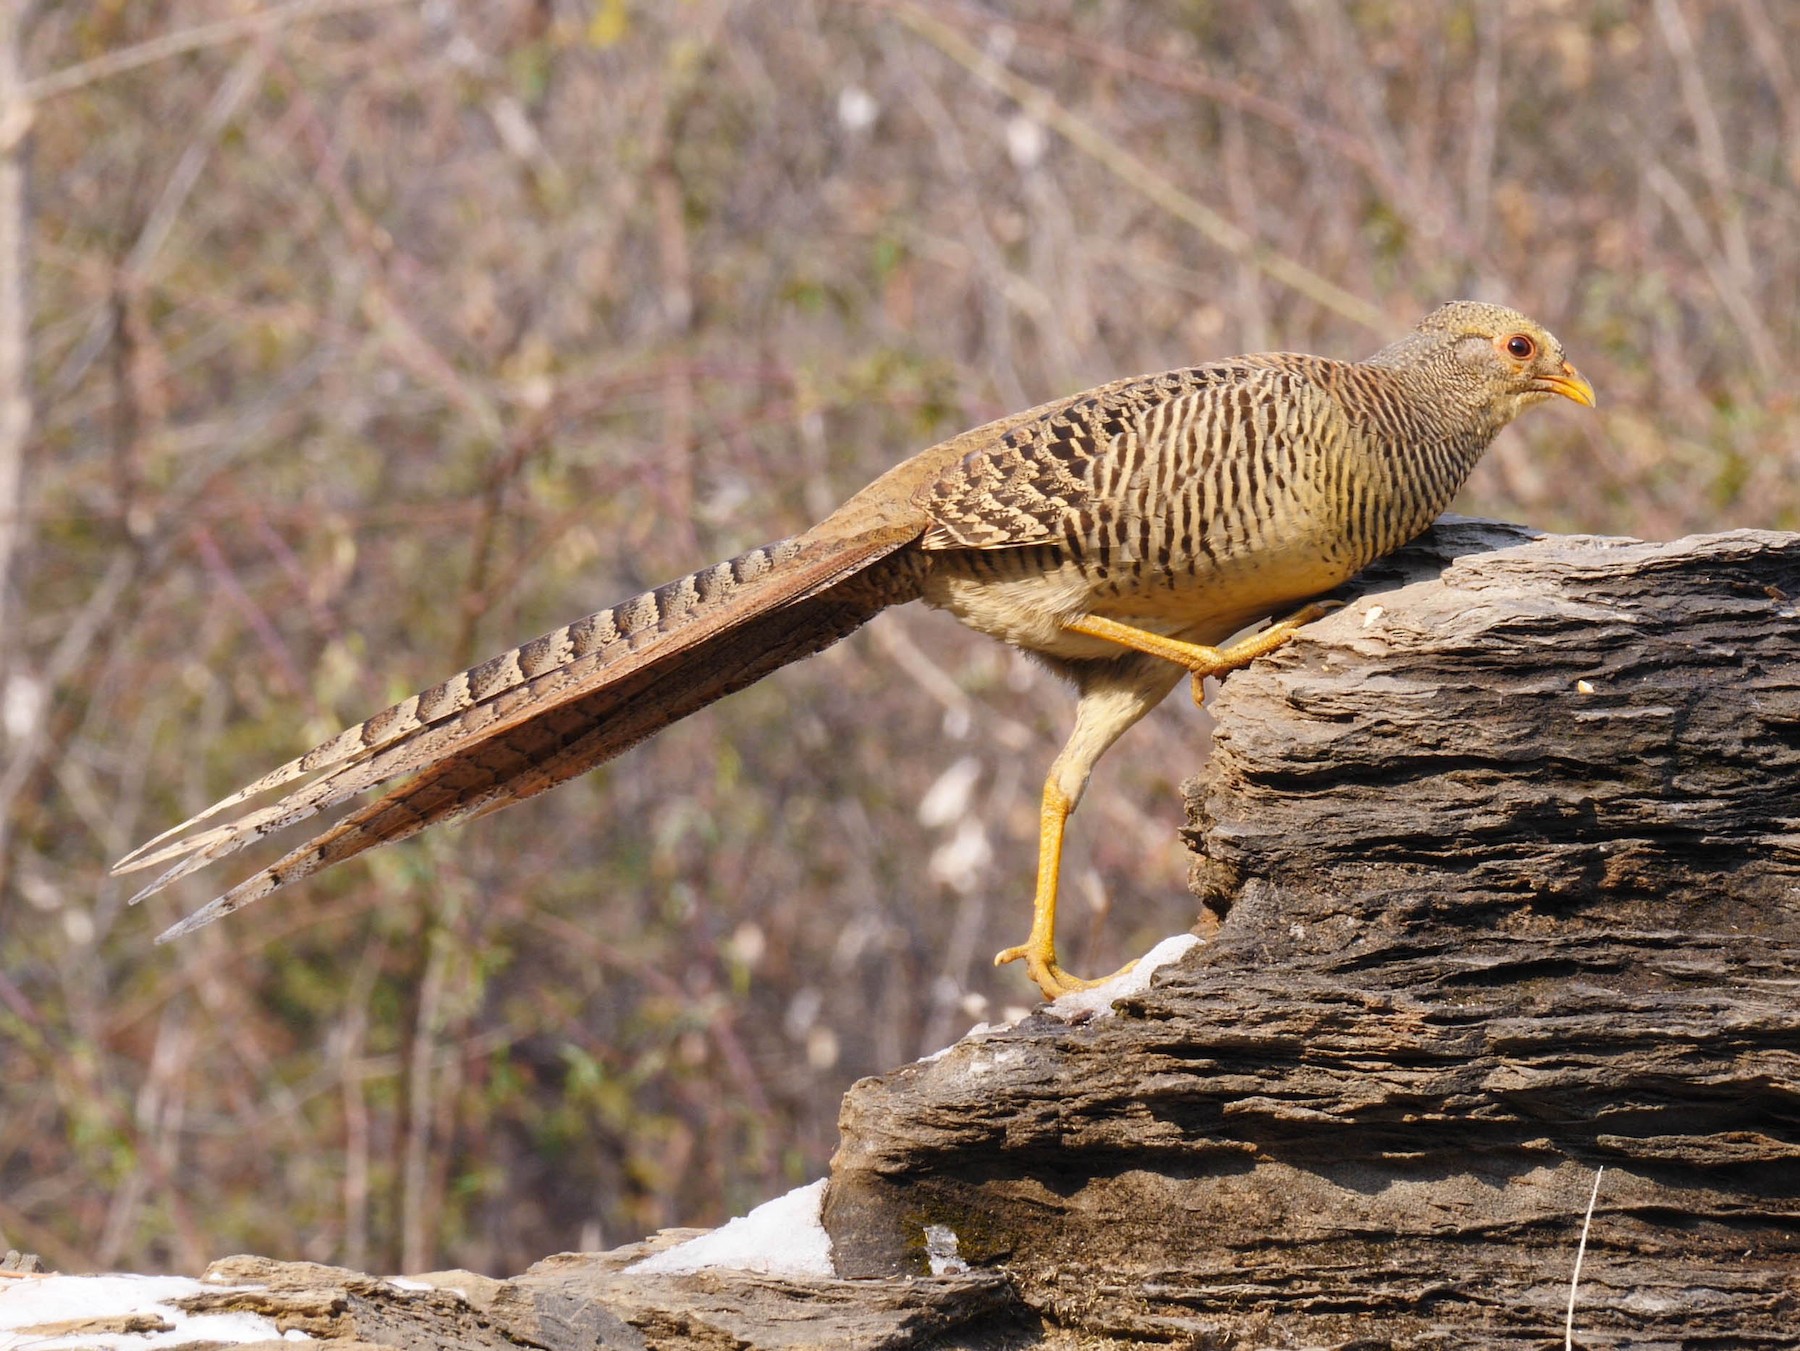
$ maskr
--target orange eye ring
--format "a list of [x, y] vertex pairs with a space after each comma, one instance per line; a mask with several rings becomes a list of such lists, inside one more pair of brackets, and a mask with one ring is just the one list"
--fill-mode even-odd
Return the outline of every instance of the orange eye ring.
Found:
[[1536, 355], [1537, 347], [1532, 338], [1526, 334], [1518, 333], [1506, 338], [1503, 345], [1505, 352], [1514, 359], [1521, 361], [1529, 361]]

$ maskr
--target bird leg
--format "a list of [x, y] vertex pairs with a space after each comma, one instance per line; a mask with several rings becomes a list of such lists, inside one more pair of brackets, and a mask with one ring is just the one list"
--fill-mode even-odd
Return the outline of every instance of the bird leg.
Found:
[[1299, 626], [1341, 606], [1341, 602], [1314, 602], [1257, 634], [1222, 648], [1166, 637], [1098, 616], [1086, 615], [1063, 621], [1067, 630], [1109, 641], [1156, 660], [1107, 665], [1113, 669], [1084, 685], [1073, 732], [1045, 779], [1040, 812], [1039, 862], [1031, 928], [1027, 940], [996, 955], [996, 965], [1024, 959], [1030, 976], [1048, 1000], [1102, 983], [1067, 974], [1058, 964], [1055, 949], [1056, 914], [1065, 823], [1080, 799], [1093, 765], [1118, 736], [1165, 696], [1175, 678], [1164, 663], [1172, 663], [1191, 673], [1194, 701], [1201, 702], [1205, 677], [1235, 670], [1285, 643]]
[[1197, 706], [1203, 704], [1203, 682], [1207, 677], [1221, 675], [1240, 668], [1286, 643], [1300, 626], [1342, 607], [1342, 601], [1312, 602], [1260, 632], [1222, 648], [1189, 642], [1161, 635], [1097, 615], [1085, 615], [1062, 621], [1066, 630], [1107, 641], [1176, 663], [1191, 672], [1193, 700]]
[[[1073, 976], [1060, 968], [1055, 955], [1055, 927], [1064, 825], [1075, 804], [1061, 791], [1055, 771], [1045, 781], [1041, 806], [1039, 866], [1031, 930], [1025, 943], [1001, 951], [994, 960], [996, 966], [1024, 959], [1028, 975], [1051, 1001], [1070, 992], [1091, 988], [1103, 982]], [[1117, 975], [1129, 971], [1134, 963], [1128, 963]]]
[[1024, 959], [1028, 973], [1048, 1000], [1101, 983], [1067, 974], [1058, 964], [1055, 949], [1055, 924], [1065, 823], [1082, 796], [1094, 765], [1119, 736], [1165, 697], [1179, 676], [1165, 661], [1126, 655], [1115, 661], [1093, 664], [1081, 677], [1081, 695], [1071, 736], [1051, 767], [1044, 784], [1040, 817], [1039, 862], [1031, 928], [1026, 942], [999, 953], [995, 965]]

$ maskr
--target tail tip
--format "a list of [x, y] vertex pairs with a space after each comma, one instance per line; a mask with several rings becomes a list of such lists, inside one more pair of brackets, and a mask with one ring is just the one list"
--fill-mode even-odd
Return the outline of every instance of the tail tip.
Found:
[[161, 946], [177, 940], [211, 923], [237, 907], [225, 903], [227, 898], [221, 897], [196, 910], [167, 928], [154, 939], [154, 945]]

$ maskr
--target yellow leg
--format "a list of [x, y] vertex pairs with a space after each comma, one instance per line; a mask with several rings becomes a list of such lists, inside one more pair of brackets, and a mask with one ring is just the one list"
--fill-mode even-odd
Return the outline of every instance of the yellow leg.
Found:
[[1300, 626], [1343, 606], [1341, 601], [1313, 602], [1258, 633], [1223, 648], [1193, 643], [1161, 635], [1096, 615], [1081, 616], [1064, 621], [1063, 627], [1069, 631], [1105, 640], [1173, 662], [1191, 671], [1193, 699], [1197, 705], [1203, 702], [1203, 680], [1238, 669], [1286, 643]]
[[1025, 943], [1002, 951], [995, 959], [997, 965], [1024, 959], [1029, 976], [1049, 999], [1101, 983], [1072, 976], [1058, 966], [1055, 949], [1055, 927], [1064, 826], [1083, 792], [1093, 765], [1118, 736], [1165, 696], [1176, 679], [1166, 662], [1190, 671], [1196, 704], [1202, 699], [1204, 677], [1233, 671], [1286, 642], [1300, 625], [1339, 607], [1339, 602], [1318, 602], [1307, 606], [1260, 633], [1224, 648], [1185, 642], [1091, 614], [1063, 622], [1067, 630], [1102, 639], [1158, 660], [1112, 663], [1089, 672], [1084, 682], [1074, 730], [1046, 778], [1041, 805], [1039, 866], [1030, 933]]
[[1054, 770], [1044, 785], [1040, 818], [1040, 854], [1032, 924], [1026, 943], [1002, 951], [995, 957], [995, 966], [1022, 959], [1026, 962], [1027, 972], [1048, 1000], [1102, 983], [1067, 974], [1058, 965], [1055, 952], [1055, 929], [1064, 825], [1075, 804], [1060, 790]]

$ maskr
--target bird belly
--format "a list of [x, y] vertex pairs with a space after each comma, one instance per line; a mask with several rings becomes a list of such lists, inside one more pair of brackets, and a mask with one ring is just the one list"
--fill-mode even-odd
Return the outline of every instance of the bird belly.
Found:
[[1116, 644], [1067, 631], [1064, 622], [1080, 615], [1100, 615], [1156, 634], [1215, 645], [1249, 624], [1338, 585], [1355, 569], [1336, 566], [1309, 540], [1290, 548], [1266, 548], [1220, 559], [1172, 560], [1169, 566], [1078, 564], [1066, 557], [1042, 558], [1043, 550], [952, 551], [935, 556], [923, 589], [925, 603], [948, 612], [969, 627], [1025, 649], [1068, 660], [1103, 659], [1120, 655]]
[[1117, 655], [1112, 645], [1070, 634], [1061, 626], [1064, 620], [1089, 611], [1093, 586], [1082, 570], [1067, 560], [1026, 558], [1044, 551], [1033, 549], [998, 551], [954, 551], [934, 556], [922, 593], [927, 605], [947, 612], [972, 629], [1032, 651], [1070, 658]]

